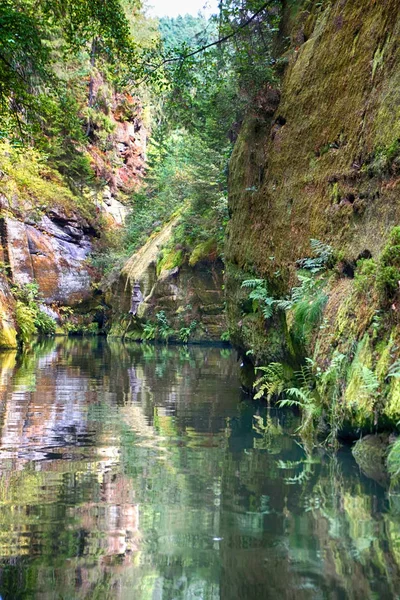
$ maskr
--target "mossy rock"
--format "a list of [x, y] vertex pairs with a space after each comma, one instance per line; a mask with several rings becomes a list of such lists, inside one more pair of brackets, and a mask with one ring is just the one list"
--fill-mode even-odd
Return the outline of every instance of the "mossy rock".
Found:
[[217, 256], [217, 243], [215, 239], [211, 238], [212, 239], [202, 242], [195, 247], [189, 259], [189, 264], [192, 268], [198, 263], [203, 260], [209, 259], [210, 260], [215, 260]]
[[363, 473], [368, 477], [378, 482], [380, 485], [387, 486], [389, 482], [389, 477], [386, 468], [386, 461], [389, 444], [389, 434], [380, 434], [378, 435], [368, 435], [356, 442], [352, 449], [352, 453], [358, 465]]
[[182, 250], [169, 249], [165, 249], [163, 252], [162, 258], [158, 261], [157, 266], [157, 275], [160, 275], [164, 271], [169, 271], [175, 268], [180, 267], [183, 263], [184, 258]]
[[0, 348], [5, 349], [12, 349], [17, 348], [17, 335], [15, 327], [3, 321], [0, 331]]

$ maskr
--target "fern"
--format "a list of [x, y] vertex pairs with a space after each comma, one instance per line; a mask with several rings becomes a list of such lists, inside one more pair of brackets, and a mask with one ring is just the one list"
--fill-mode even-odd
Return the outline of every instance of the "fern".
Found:
[[268, 401], [274, 396], [279, 396], [285, 388], [287, 375], [286, 375], [283, 363], [274, 362], [265, 367], [257, 367], [256, 370], [264, 374], [254, 383], [254, 387], [257, 391], [254, 399], [259, 399], [266, 395]]
[[399, 378], [400, 376], [400, 359], [396, 361], [390, 366], [390, 367], [388, 371], [387, 377], [392, 377]]
[[242, 287], [246, 287], [252, 290], [249, 294], [249, 299], [251, 299], [253, 303], [253, 310], [255, 313], [259, 307], [264, 318], [268, 319], [272, 317], [274, 311], [274, 307], [277, 302], [277, 300], [270, 296], [268, 291], [266, 279], [253, 279], [251, 280], [246, 280], [242, 283]]
[[375, 373], [371, 369], [364, 365], [359, 368], [359, 373], [361, 378], [362, 384], [362, 388], [366, 391], [371, 394], [375, 393], [379, 389], [380, 383]]
[[252, 280], [247, 280], [243, 281], [241, 287], [246, 288], [244, 287], [251, 288], [255, 288], [265, 286], [266, 288], [266, 281], [263, 279], [250, 279]]
[[304, 408], [311, 404], [313, 402], [314, 398], [310, 389], [304, 388], [293, 387], [286, 390], [286, 392], [291, 400], [295, 401], [301, 405]]
[[312, 367], [314, 366], [314, 362], [310, 359], [306, 359], [306, 364], [301, 366], [301, 369], [295, 373], [296, 378], [299, 382], [302, 388], [312, 388], [315, 384], [315, 376], [313, 372]]
[[300, 268], [308, 270], [313, 273], [317, 273], [333, 265], [334, 257], [334, 252], [332, 247], [316, 239], [310, 239], [310, 245], [315, 257], [308, 257], [297, 261], [297, 264]]

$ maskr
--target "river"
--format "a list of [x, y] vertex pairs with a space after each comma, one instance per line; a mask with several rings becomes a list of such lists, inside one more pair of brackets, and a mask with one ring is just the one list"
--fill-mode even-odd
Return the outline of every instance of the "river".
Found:
[[229, 349], [202, 347], [176, 347], [128, 344], [99, 338], [43, 340], [25, 354], [5, 353], [0, 356], [0, 594], [1, 600], [143, 600], [382, 599], [400, 598], [400, 500], [380, 483], [363, 475], [346, 446], [336, 453], [327, 448], [307, 449], [296, 435], [297, 418], [291, 411], [267, 410], [265, 403], [254, 403], [241, 394], [235, 353]]

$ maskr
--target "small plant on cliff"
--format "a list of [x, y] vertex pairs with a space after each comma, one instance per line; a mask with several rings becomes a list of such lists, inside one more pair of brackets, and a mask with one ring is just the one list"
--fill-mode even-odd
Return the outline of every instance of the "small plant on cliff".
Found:
[[56, 331], [56, 321], [49, 315], [42, 310], [38, 310], [35, 317], [34, 323], [39, 334], [44, 335], [54, 335]]
[[190, 324], [189, 326], [185, 326], [180, 328], [178, 335], [179, 335], [179, 339], [184, 343], [187, 344], [191, 336], [195, 330], [197, 326], [197, 321], [193, 320]]
[[261, 377], [255, 382], [254, 386], [257, 391], [255, 398], [258, 399], [266, 396], [267, 400], [273, 399], [278, 400], [280, 407], [289, 406], [301, 409], [302, 417], [302, 423], [299, 430], [303, 436], [311, 436], [314, 430], [314, 424], [316, 420], [321, 414], [321, 402], [316, 383], [317, 379], [315, 371], [315, 363], [310, 359], [306, 359], [305, 364], [297, 371], [293, 371], [293, 369], [284, 363], [273, 362], [266, 366], [257, 367], [256, 371], [262, 373]]
[[157, 325], [157, 332], [159, 337], [164, 341], [168, 342], [169, 338], [174, 334], [174, 331], [170, 325], [166, 315], [165, 311], [160, 311], [156, 313]]
[[272, 297], [269, 292], [267, 286], [267, 281], [263, 279], [252, 279], [243, 281], [242, 286], [244, 288], [250, 288], [249, 299], [252, 300], [253, 313], [260, 309], [265, 319], [270, 318], [273, 314], [277, 300]]
[[284, 364], [277, 362], [273, 362], [268, 365], [256, 367], [256, 371], [262, 375], [254, 382], [254, 387], [256, 391], [254, 398], [259, 399], [265, 396], [269, 401], [274, 397], [279, 397], [287, 387], [289, 377]]
[[335, 262], [335, 254], [333, 249], [331, 246], [324, 243], [319, 240], [311, 239], [310, 241], [310, 245], [313, 252], [314, 256], [297, 260], [297, 265], [302, 269], [308, 270], [313, 273], [316, 273], [333, 267]]
[[323, 290], [326, 284], [326, 278], [322, 276], [321, 272], [334, 267], [335, 257], [332, 247], [312, 238], [310, 242], [314, 257], [297, 260], [297, 266], [301, 269], [297, 275], [300, 285], [293, 288], [290, 297], [284, 298], [274, 298], [268, 290], [268, 282], [264, 279], [252, 279], [243, 281], [242, 288], [250, 288], [249, 298], [252, 302], [253, 311], [260, 309], [265, 319], [270, 318], [276, 310], [293, 310], [294, 328], [302, 337], [306, 337], [318, 323], [320, 319], [328, 297]]
[[299, 429], [304, 437], [309, 437], [313, 435], [315, 423], [321, 415], [321, 399], [318, 392], [316, 384], [315, 367], [315, 362], [308, 358], [300, 370], [294, 373], [294, 385], [285, 390], [285, 397], [279, 402], [279, 406], [295, 406], [301, 409], [302, 419], [302, 423]]
[[391, 302], [399, 291], [400, 271], [400, 227], [394, 227], [391, 232], [389, 239], [381, 255], [378, 267], [376, 279], [376, 287], [382, 303]]
[[154, 340], [156, 336], [157, 331], [157, 327], [155, 323], [149, 321], [144, 324], [142, 332], [142, 339], [145, 340]]
[[20, 339], [22, 343], [26, 344], [36, 335], [54, 335], [56, 330], [56, 324], [55, 320], [40, 308], [40, 297], [38, 284], [35, 282], [23, 285], [14, 285], [12, 289], [17, 300], [16, 305], [16, 320]]
[[26, 344], [37, 334], [37, 330], [35, 324], [35, 310], [19, 301], [16, 302], [15, 314], [17, 325], [18, 332], [20, 341], [24, 344]]

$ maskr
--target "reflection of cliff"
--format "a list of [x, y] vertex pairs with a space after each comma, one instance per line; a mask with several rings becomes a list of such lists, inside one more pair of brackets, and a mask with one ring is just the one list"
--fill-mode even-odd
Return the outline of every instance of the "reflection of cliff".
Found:
[[393, 535], [393, 530], [398, 530], [399, 518], [396, 508], [387, 512], [385, 493], [375, 482], [360, 477], [349, 454], [343, 452], [339, 458], [321, 452], [309, 455], [286, 436], [275, 416], [263, 433], [256, 427], [257, 434], [245, 453], [226, 454], [223, 469], [221, 496], [221, 598], [245, 598], [249, 600], [264, 598], [336, 598], [355, 599], [393, 597], [400, 584], [400, 547], [397, 534]]
[[15, 363], [12, 354], [0, 366], [0, 401], [2, 405], [0, 471], [0, 594], [7, 583], [10, 598], [20, 598], [12, 586], [23, 585], [27, 597], [121, 600], [158, 600], [294, 598], [342, 598], [346, 600], [395, 597], [400, 584], [399, 512], [392, 497], [389, 505], [382, 487], [360, 475], [350, 454], [344, 451], [334, 458], [322, 450], [312, 453], [299, 446], [293, 434], [299, 424], [292, 412], [266, 412], [264, 405], [239, 401], [235, 361], [222, 355], [219, 349], [187, 349], [103, 342], [97, 339], [45, 344]]

